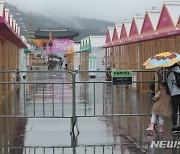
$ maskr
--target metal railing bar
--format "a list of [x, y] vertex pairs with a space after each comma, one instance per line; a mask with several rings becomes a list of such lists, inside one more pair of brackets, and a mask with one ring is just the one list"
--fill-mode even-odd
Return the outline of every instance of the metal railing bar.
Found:
[[[105, 71], [101, 71], [99, 70], [95, 71], [83, 70], [77, 70], [79, 71], [75, 71], [74, 70], [75, 74], [85, 72], [95, 72], [99, 73], [112, 72], [110, 70], [108, 71], [109, 70]], [[132, 70], [132, 72], [149, 72], [160, 73], [158, 71], [152, 70]]]
[[53, 70], [50, 72], [47, 70], [33, 70], [27, 71], [19, 70], [21, 71], [9, 70], [0, 70], [0, 73], [18, 73], [16, 72], [21, 73], [35, 73], [39, 74], [43, 73], [52, 73], [50, 74], [58, 73], [56, 74], [67, 73], [71, 74], [74, 72], [70, 71], [53, 71]]
[[24, 117], [26, 114], [26, 87], [24, 83]]
[[103, 83], [103, 114], [104, 116], [105, 103], [105, 83]]
[[36, 148], [34, 148], [34, 154], [36, 154]]
[[42, 84], [43, 88], [43, 116], [45, 116], [45, 105], [44, 94], [44, 89], [45, 91], [44, 86], [44, 84]]
[[85, 115], [87, 116], [80, 115], [75, 116], [79, 118], [88, 117], [107, 117], [120, 116], [148, 116], [152, 114], [148, 113], [144, 113], [142, 114], [111, 114], [97, 115]]
[[123, 111], [124, 99], [123, 94], [121, 94], [122, 92], [122, 90], [121, 89], [120, 94], [119, 98], [120, 96], [119, 100], [122, 100], [121, 105], [121, 114], [123, 114], [124, 110]]
[[85, 103], [84, 107], [86, 108], [84, 108], [85, 112], [84, 110], [86, 116], [86, 113], [87, 115], [86, 110], [87, 99], [87, 95], [86, 91], [87, 93], [86, 83], [84, 83], [84, 87], [85, 97]]
[[54, 108], [55, 103], [54, 100], [55, 102], [54, 97], [54, 83], [52, 83], [52, 104], [53, 102], [52, 107], [53, 113], [52, 114], [54, 118], [55, 112], [54, 110], [55, 106]]
[[[59, 149], [57, 148], [71, 149], [72, 147], [73, 146], [68, 146], [69, 145], [65, 146], [0, 146], [0, 148], [3, 148], [8, 149], [6, 148], [15, 149], [26, 149], [24, 148], [28, 149], [33, 148], [38, 149], [42, 148], [43, 149], [54, 149], [52, 148], [56, 149], [55, 148]], [[80, 147], [85, 147], [83, 148], [87, 147], [85, 148], [90, 147], [94, 147], [92, 148], [97, 147], [110, 147], [126, 145], [136, 145], [137, 143], [132, 141], [132, 142], [117, 143], [115, 144], [94, 144], [96, 145], [92, 144], [87, 144], [89, 145], [83, 144], [79, 144], [78, 143], [77, 148]], [[128, 135], [127, 137], [129, 137]]]
[[[142, 114], [112, 114], [98, 115], [76, 115], [77, 118], [94, 117], [106, 117], [121, 116], [149, 116], [152, 114], [148, 113], [144, 113]], [[49, 118], [53, 118], [51, 119], [56, 118], [72, 118], [72, 116], [62, 116], [64, 117], [58, 116], [34, 116], [36, 117], [32, 116], [18, 116], [4, 115], [0, 115], [0, 118], [42, 118], [40, 119]]]
[[[72, 84], [72, 82], [18, 82], [18, 84], [28, 84], [26, 85], [31, 84]], [[4, 82], [0, 81], [0, 84], [17, 84], [17, 82]], [[152, 82], [152, 81], [151, 80], [151, 82]]]
[[[140, 113], [142, 113], [142, 102], [143, 104], [142, 100], [143, 101], [142, 97], [144, 96], [142, 95], [141, 95], [140, 108]], [[141, 82], [141, 86], [142, 88], [142, 84]]]
[[22, 116], [16, 115], [18, 116], [8, 115], [0, 115], [0, 118], [43, 118], [41, 119], [46, 118], [53, 118], [51, 119], [56, 118], [73, 118], [70, 116], [62, 116], [64, 117], [60, 116]]
[[93, 87], [94, 94], [93, 92], [93, 94], [94, 98], [93, 96], [94, 100], [94, 116], [96, 113], [96, 109], [95, 96], [96, 91], [95, 84], [94, 82]]
[[84, 149], [85, 154], [86, 154], [87, 150], [87, 149], [86, 145]]
[[111, 96], [112, 104], [111, 106], [112, 110], [111, 108], [111, 113], [114, 114], [114, 87], [112, 83], [111, 85], [112, 89]]
[[[110, 81], [77, 81], [74, 83], [113, 83]], [[134, 81], [131, 83], [152, 83], [152, 80], [146, 80], [148, 81], [144, 80], [142, 81], [138, 80], [140, 81]], [[153, 82], [157, 83], [160, 81], [154, 81]]]
[[62, 116], [64, 116], [64, 83], [62, 86]]
[[55, 154], [55, 148], [53, 146], [53, 154]]
[[63, 147], [62, 149], [62, 153], [64, 154], [64, 150], [65, 151]]
[[36, 115], [35, 106], [35, 85], [33, 83], [33, 107], [34, 115], [33, 113], [34, 117]]
[[132, 115], [132, 87], [131, 85], [130, 90], [131, 90], [130, 97], [130, 112]]
[[[15, 103], [13, 103], [15, 114], [16, 117], [17, 113], [17, 107], [16, 104], [17, 106], [16, 102], [17, 104], [16, 100], [17, 102], [16, 97], [16, 92], [15, 94], [16, 90], [16, 84], [13, 84], [14, 89], [15, 91], [13, 93], [13, 97], [14, 95], [13, 102]], [[9, 112], [10, 112], [10, 111], [9, 110]]]

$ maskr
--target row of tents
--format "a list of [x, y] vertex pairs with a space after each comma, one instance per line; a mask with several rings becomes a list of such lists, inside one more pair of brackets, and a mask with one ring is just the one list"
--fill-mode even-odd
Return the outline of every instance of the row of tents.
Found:
[[126, 20], [121, 23], [123, 24], [118, 24], [113, 27], [109, 27], [108, 30], [106, 39], [106, 43], [104, 46], [105, 48], [108, 47], [114, 46], [141, 41], [149, 40], [157, 38], [170, 36], [172, 35], [176, 35], [180, 34], [180, 2], [176, 1], [178, 2], [164, 2], [162, 8], [154, 8], [147, 10], [145, 14], [143, 15], [136, 15], [132, 18], [133, 19], [128, 21]]
[[[111, 69], [122, 70], [146, 70], [145, 65], [143, 65], [146, 60], [155, 55], [164, 52], [173, 52], [180, 53], [180, 1], [164, 2], [161, 8], [153, 8], [148, 10], [142, 15], [138, 14], [134, 16], [131, 20], [126, 20], [121, 23], [116, 25], [113, 27], [109, 27], [107, 32], [105, 44], [101, 47], [105, 48], [106, 65], [106, 69], [110, 67]], [[138, 81], [142, 81], [153, 80], [155, 73], [141, 73], [133, 73], [134, 80]], [[134, 89], [141, 90], [145, 90], [149, 87], [148, 84], [142, 84], [144, 85], [137, 84]]]

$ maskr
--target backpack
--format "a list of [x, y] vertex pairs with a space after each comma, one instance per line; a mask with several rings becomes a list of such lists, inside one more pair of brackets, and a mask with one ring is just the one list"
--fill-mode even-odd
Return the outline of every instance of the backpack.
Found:
[[179, 87], [180, 89], [180, 72], [177, 72], [173, 71], [174, 74], [177, 87]]

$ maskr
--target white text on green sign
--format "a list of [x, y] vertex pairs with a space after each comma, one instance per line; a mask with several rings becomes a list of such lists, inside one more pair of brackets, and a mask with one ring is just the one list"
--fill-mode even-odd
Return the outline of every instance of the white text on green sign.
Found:
[[132, 70], [112, 70], [112, 76], [113, 78], [120, 77], [125, 77], [123, 78], [128, 77], [132, 77]]

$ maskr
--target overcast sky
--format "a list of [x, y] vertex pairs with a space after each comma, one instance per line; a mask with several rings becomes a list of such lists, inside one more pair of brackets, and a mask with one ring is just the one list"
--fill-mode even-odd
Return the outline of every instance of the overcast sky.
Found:
[[[19, 9], [27, 12], [28, 13], [32, 12], [33, 13], [38, 13], [49, 16], [54, 17], [58, 16], [69, 17], [78, 16], [82, 17], [100, 19], [110, 21], [117, 23], [119, 23], [123, 21], [121, 20], [128, 19], [132, 19], [133, 15], [137, 14], [138, 13], [142, 14], [145, 13], [146, 9], [149, 9], [155, 6], [160, 7], [162, 7], [164, 0], [4, 0], [7, 2], [14, 5]], [[170, 1], [175, 1], [173, 0], [167, 0]]]

